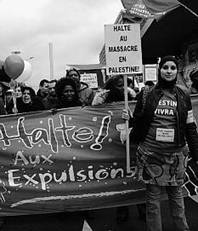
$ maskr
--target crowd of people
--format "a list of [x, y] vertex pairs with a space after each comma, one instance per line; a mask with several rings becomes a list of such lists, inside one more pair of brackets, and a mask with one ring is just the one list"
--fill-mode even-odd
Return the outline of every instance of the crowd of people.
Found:
[[[123, 76], [121, 75], [111, 77], [105, 84], [104, 88], [99, 90], [100, 94], [97, 94], [97, 90], [89, 88], [89, 86], [85, 83], [80, 81], [80, 74], [78, 70], [73, 68], [66, 71], [66, 75], [58, 80], [55, 79], [51, 80], [46, 79], [42, 79], [39, 84], [39, 88], [37, 92], [31, 87], [21, 83], [14, 82], [11, 87], [3, 82], [0, 82], [0, 114], [4, 115], [7, 114], [11, 114], [34, 111], [55, 109], [79, 106], [91, 106], [100, 104], [105, 103], [120, 101], [124, 100], [124, 87]], [[128, 100], [136, 99], [137, 91], [134, 90], [134, 86], [131, 79], [128, 79]], [[105, 100], [99, 101], [100, 96], [101, 98], [101, 92]]]
[[[32, 88], [23, 84], [15, 82], [9, 85], [4, 83], [0, 83], [0, 114], [3, 115], [45, 110], [58, 109], [72, 107], [79, 107], [90, 106], [121, 101], [124, 101], [124, 77], [121, 75], [113, 76], [106, 82], [104, 87], [99, 92], [105, 91], [104, 101], [98, 101], [98, 92], [90, 88], [87, 84], [80, 81], [80, 75], [79, 71], [73, 68], [66, 71], [66, 75], [58, 80], [52, 79], [54, 80], [43, 79], [40, 81], [39, 88], [37, 92]], [[72, 227], [73, 230], [81, 230], [84, 220], [92, 219], [92, 223], [98, 222], [98, 219], [103, 219], [108, 216], [110, 218], [104, 222], [104, 230], [114, 230], [117, 223], [125, 222], [128, 218], [128, 207], [123, 207], [119, 208], [113, 208], [98, 210], [93, 210], [89, 212], [68, 212], [64, 213], [64, 219], [67, 221], [68, 227]], [[128, 83], [128, 99], [130, 100], [135, 99], [137, 94], [133, 88], [133, 83], [129, 78]]]
[[[165, 189], [168, 195], [171, 213], [176, 230], [186, 231], [190, 230], [185, 215], [184, 201], [182, 191], [182, 185], [184, 181], [187, 164], [187, 160], [190, 158], [198, 164], [198, 137], [196, 123], [192, 108], [189, 91], [182, 86], [177, 86], [178, 67], [178, 63], [175, 57], [171, 56], [167, 56], [161, 59], [158, 70], [158, 80], [156, 84], [151, 81], [146, 82], [140, 93], [134, 87], [133, 81], [129, 78], [127, 81], [128, 100], [137, 100], [132, 118], [127, 109], [123, 110], [122, 118], [129, 121], [130, 126], [133, 127], [130, 137], [130, 141], [136, 145], [136, 163], [138, 167], [137, 176], [137, 180], [144, 182], [146, 187], [146, 204], [138, 206], [139, 215], [146, 223], [147, 231], [162, 231], [162, 225], [160, 211], [160, 196], [162, 189]], [[73, 107], [93, 106], [103, 104], [124, 101], [125, 97], [124, 90], [124, 75], [118, 75], [110, 77], [106, 82], [103, 88], [98, 91], [91, 89], [87, 84], [80, 81], [80, 73], [74, 68], [66, 71], [65, 76], [57, 80], [51, 80], [43, 79], [40, 83], [37, 94], [31, 87], [17, 84], [14, 89], [0, 83], [0, 114], [11, 114], [25, 112]], [[114, 219], [118, 222], [124, 222], [128, 217], [128, 207], [121, 207], [108, 210], [109, 217], [113, 217], [113, 221], [109, 218], [109, 223], [104, 230], [114, 230], [115, 224]], [[75, 222], [78, 225], [82, 226], [82, 218], [85, 214], [79, 212]], [[99, 218], [100, 211], [92, 211], [92, 214], [96, 213]], [[76, 217], [76, 212], [72, 214]], [[86, 213], [87, 217], [91, 213]]]
[[59, 108], [77, 106], [81, 106], [90, 105], [94, 94], [92, 89], [89, 88], [88, 85], [84, 84], [87, 87], [81, 88], [82, 83], [80, 83], [80, 75], [78, 71], [73, 69], [68, 71], [66, 76], [58, 80], [53, 80], [43, 79], [40, 81], [39, 88], [37, 92], [32, 88], [28, 86], [15, 82], [10, 88], [9, 84], [3, 83], [5, 82], [0, 83], [0, 114], [4, 115], [7, 114], [12, 114], [26, 112], [43, 110], [47, 110], [55, 108]]

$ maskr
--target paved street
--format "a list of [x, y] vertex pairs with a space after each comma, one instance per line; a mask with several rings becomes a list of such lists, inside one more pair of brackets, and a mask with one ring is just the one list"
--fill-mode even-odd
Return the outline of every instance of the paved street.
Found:
[[[3, 231], [23, 231], [21, 230], [28, 231], [74, 231], [74, 229], [70, 227], [70, 228], [67, 227], [67, 223], [64, 217], [64, 213], [60, 214], [41, 215], [31, 216], [9, 217], [5, 219], [3, 224], [0, 230]], [[137, 210], [137, 206], [130, 206], [130, 211], [128, 220], [124, 222], [119, 223], [115, 223], [115, 231], [146, 231], [145, 227], [145, 223], [139, 219]], [[91, 228], [91, 230], [88, 226], [84, 226], [84, 231], [91, 231], [89, 230], [98, 231], [103, 231], [103, 230], [107, 231], [108, 230], [103, 228], [106, 227], [106, 223], [110, 221], [112, 213], [111, 209], [109, 212], [106, 209], [105, 211], [107, 214], [100, 219], [100, 215], [97, 215], [97, 221], [93, 212], [88, 219], [88, 222]], [[188, 198], [185, 199], [186, 209], [186, 213], [189, 224], [192, 231], [198, 231], [198, 221], [197, 217], [198, 211], [198, 204], [192, 200]], [[171, 218], [169, 212], [168, 205], [167, 201], [162, 201], [162, 216], [164, 228], [164, 231], [175, 231], [171, 223]]]

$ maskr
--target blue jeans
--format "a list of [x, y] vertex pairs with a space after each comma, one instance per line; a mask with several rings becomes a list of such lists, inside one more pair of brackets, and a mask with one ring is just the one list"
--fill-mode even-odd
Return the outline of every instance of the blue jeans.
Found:
[[147, 231], [162, 231], [161, 213], [160, 204], [160, 199], [161, 191], [162, 187], [165, 187], [168, 195], [169, 205], [172, 219], [173, 219], [174, 226], [175, 230], [180, 231], [188, 231], [190, 230], [187, 223], [185, 213], [185, 209], [182, 190], [181, 186], [162, 186], [151, 184], [146, 184], [146, 215]]

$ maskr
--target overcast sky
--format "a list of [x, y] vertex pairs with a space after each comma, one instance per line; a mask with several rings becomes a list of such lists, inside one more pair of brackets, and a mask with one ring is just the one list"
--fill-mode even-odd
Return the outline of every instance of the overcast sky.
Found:
[[[121, 0], [36, 0], [32, 1], [28, 0], [0, 0], [0, 60], [4, 60], [10, 55], [12, 51], [21, 51], [21, 57], [32, 64], [33, 74], [27, 83], [35, 87], [39, 84], [40, 80], [44, 78], [49, 78], [50, 74], [49, 61], [49, 43], [53, 43], [54, 71], [56, 80], [65, 74], [66, 64], [95, 64], [100, 62], [98, 57], [104, 43], [104, 24], [113, 24], [119, 13], [123, 8]], [[31, 57], [35, 57], [30, 60], [28, 60]]]

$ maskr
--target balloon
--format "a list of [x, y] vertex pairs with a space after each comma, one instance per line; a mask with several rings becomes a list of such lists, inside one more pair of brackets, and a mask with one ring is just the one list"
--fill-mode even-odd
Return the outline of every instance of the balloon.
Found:
[[15, 55], [11, 55], [7, 57], [4, 63], [4, 68], [5, 72], [11, 79], [15, 79], [23, 72], [24, 68], [24, 63], [23, 59], [19, 56], [14, 54]]
[[22, 73], [18, 76], [17, 81], [19, 82], [23, 82], [27, 80], [31, 77], [32, 73], [32, 67], [30, 63], [26, 61], [24, 61], [24, 68]]

